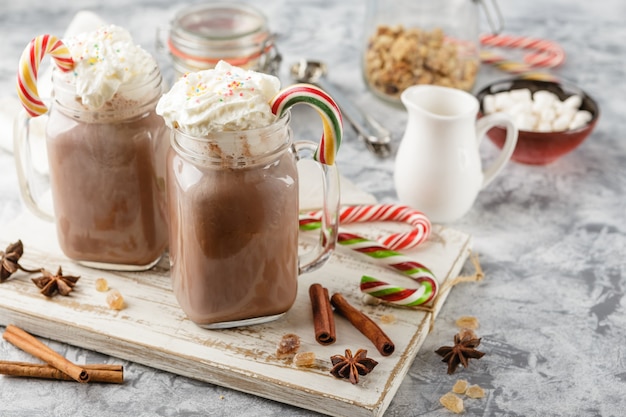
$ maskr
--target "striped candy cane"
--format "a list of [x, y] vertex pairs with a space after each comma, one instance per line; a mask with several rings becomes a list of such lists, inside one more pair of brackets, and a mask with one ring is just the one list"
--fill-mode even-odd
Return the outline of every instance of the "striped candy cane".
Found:
[[271, 109], [274, 114], [280, 117], [293, 106], [300, 103], [306, 104], [314, 108], [318, 112], [323, 123], [323, 133], [315, 155], [314, 159], [323, 164], [330, 165], [334, 164], [336, 154], [340, 146], [343, 134], [342, 117], [339, 107], [333, 99], [325, 92], [317, 86], [309, 84], [295, 84], [285, 88], [277, 93], [276, 95], [270, 102]]
[[548, 80], [556, 81], [556, 78], [548, 74], [536, 71], [536, 68], [553, 68], [562, 64], [565, 59], [565, 52], [561, 46], [554, 42], [542, 39], [520, 36], [485, 34], [480, 37], [480, 42], [482, 46], [524, 49], [531, 51], [524, 55], [523, 62], [517, 62], [506, 58], [491, 51], [483, 49], [480, 53], [481, 61], [485, 63], [493, 65], [501, 70], [528, 78]]
[[542, 39], [521, 36], [499, 35], [490, 34], [481, 36], [480, 41], [483, 46], [500, 47], [525, 49], [533, 51], [524, 55], [524, 62], [531, 66], [538, 67], [552, 68], [562, 64], [565, 59], [565, 53], [562, 47], [554, 42]]
[[[413, 228], [409, 232], [396, 233], [380, 238], [378, 242], [388, 248], [395, 250], [411, 248], [417, 246], [425, 241], [429, 238], [431, 231], [431, 223], [427, 216], [421, 212], [404, 205], [383, 204], [373, 205], [344, 206], [340, 209], [339, 218], [339, 224], [347, 224], [360, 222], [387, 221], [401, 222], [409, 225]], [[321, 211], [312, 211], [304, 216], [319, 220], [321, 217]]]
[[65, 72], [70, 70], [75, 66], [70, 51], [63, 42], [54, 36], [46, 34], [35, 37], [24, 50], [20, 58], [17, 79], [17, 93], [24, 108], [31, 117], [36, 117], [47, 112], [47, 108], [41, 99], [38, 92], [37, 85], [38, 72], [40, 64], [44, 57], [49, 54], [53, 59], [59, 69]]
[[[362, 276], [360, 286], [361, 291], [389, 303], [404, 306], [414, 306], [426, 303], [433, 299], [437, 293], [438, 285], [435, 276], [428, 268], [404, 255], [381, 244], [351, 233], [340, 231], [337, 238], [339, 244], [367, 256], [416, 281], [420, 286], [416, 289], [408, 289], [391, 285], [369, 276]], [[304, 216], [300, 218], [300, 230], [313, 230], [322, 226], [319, 218]], [[357, 216], [362, 222], [368, 216]]]

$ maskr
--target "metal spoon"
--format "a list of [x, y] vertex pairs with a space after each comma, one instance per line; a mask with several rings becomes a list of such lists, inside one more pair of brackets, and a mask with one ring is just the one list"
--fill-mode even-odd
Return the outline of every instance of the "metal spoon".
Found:
[[391, 155], [391, 146], [390, 148], [391, 137], [390, 132], [372, 117], [356, 107], [348, 98], [330, 83], [325, 81], [324, 77], [327, 73], [327, 69], [324, 63], [317, 61], [309, 61], [303, 59], [291, 66], [291, 75], [293, 79], [299, 82], [305, 82], [317, 85], [328, 93], [336, 101], [340, 108], [343, 116], [349, 122], [356, 132], [359, 138], [363, 140], [370, 151], [376, 155], [383, 158]]

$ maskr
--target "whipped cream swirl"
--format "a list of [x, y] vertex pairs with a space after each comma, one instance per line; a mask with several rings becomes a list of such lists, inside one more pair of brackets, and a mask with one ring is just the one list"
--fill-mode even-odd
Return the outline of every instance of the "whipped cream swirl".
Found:
[[[72, 55], [75, 65], [72, 71], [57, 75], [65, 80], [69, 84], [74, 84], [76, 89], [76, 95], [80, 97], [83, 105], [91, 109], [98, 109], [113, 98], [115, 94], [127, 87], [142, 85], [148, 81], [157, 66], [155, 59], [146, 51], [134, 43], [131, 34], [124, 29], [114, 25], [106, 25], [94, 31], [80, 34], [64, 40]], [[130, 100], [135, 97], [125, 97]]]
[[164, 94], [157, 105], [156, 112], [163, 117], [169, 127], [178, 129], [191, 136], [202, 137], [214, 132], [250, 130], [268, 126], [276, 120], [276, 116], [272, 113], [269, 102], [279, 92], [280, 82], [277, 77], [233, 66], [221, 60], [215, 68], [185, 75], [176, 82], [168, 93]]

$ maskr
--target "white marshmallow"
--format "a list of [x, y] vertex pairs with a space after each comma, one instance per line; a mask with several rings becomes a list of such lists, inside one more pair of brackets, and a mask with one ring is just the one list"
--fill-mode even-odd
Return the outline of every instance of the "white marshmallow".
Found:
[[562, 102], [557, 100], [558, 101], [553, 102], [551, 106], [551, 107], [555, 112], [557, 116], [562, 114], [563, 110], [564, 112], [564, 107]]
[[503, 91], [505, 92], [500, 92], [495, 94], [494, 96], [495, 100], [495, 104], [496, 110], [501, 111], [505, 110], [511, 107], [514, 103], [508, 91]]
[[532, 131], [537, 123], [537, 117], [532, 114], [518, 114], [514, 119], [515, 124], [519, 130]]
[[552, 106], [541, 101], [533, 101], [531, 108], [532, 112], [536, 114], [540, 114], [542, 112], [547, 109], [552, 108]]
[[568, 126], [568, 130], [574, 130], [582, 127], [586, 125], [586, 122], [584, 122], [581, 120], [577, 119], [573, 119]]
[[562, 131], [567, 130], [570, 123], [572, 119], [572, 115], [567, 114], [563, 114], [554, 120], [552, 124], [552, 127], [554, 131]]
[[574, 130], [572, 129], [577, 129], [587, 124], [592, 118], [592, 116], [590, 112], [583, 110], [575, 113], [574, 117], [573, 117], [568, 126], [569, 129]]
[[557, 96], [553, 93], [549, 91], [545, 90], [537, 90], [533, 95], [533, 99], [535, 103], [542, 103], [542, 105], [548, 106], [552, 105], [555, 101], [560, 101]]
[[483, 102], [482, 102], [484, 114], [490, 114], [496, 112], [495, 97], [492, 95], [485, 95], [483, 98]]
[[536, 129], [534, 129], [538, 132], [550, 132], [552, 131], [552, 127], [550, 121], [540, 121], [537, 125]]
[[586, 110], [580, 110], [576, 112], [574, 116], [575, 119], [578, 118], [582, 120], [584, 120], [585, 123], [590, 122], [593, 117], [592, 113]]
[[539, 114], [539, 119], [540, 117], [541, 122], [547, 122], [549, 125], [556, 117], [556, 112], [552, 107], [548, 107], [541, 110]]
[[567, 119], [571, 121], [575, 115], [576, 111], [567, 107], [562, 107], [560, 112], [558, 113], [557, 114], [557, 118], [561, 118]]
[[510, 96], [512, 100], [518, 103], [523, 102], [531, 103], [532, 102], [532, 98], [531, 91], [528, 89], [518, 89], [514, 90], [510, 90]]
[[563, 101], [563, 106], [574, 110], [578, 110], [582, 104], [582, 100], [581, 96], [577, 95], [572, 95]]
[[515, 102], [510, 108], [506, 110], [506, 114], [507, 113], [512, 116], [515, 116], [519, 114], [528, 114], [532, 113], [532, 104], [530, 101], [526, 102], [527, 101], [523, 101], [521, 102]]

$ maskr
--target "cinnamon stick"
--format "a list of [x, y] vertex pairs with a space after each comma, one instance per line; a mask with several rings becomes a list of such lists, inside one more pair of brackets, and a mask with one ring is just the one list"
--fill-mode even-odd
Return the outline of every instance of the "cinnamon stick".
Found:
[[[74, 381], [73, 378], [59, 370], [47, 364], [38, 364], [22, 362], [4, 361], [0, 361], [0, 374], [17, 377], [27, 377], [47, 379]], [[86, 364], [81, 367], [89, 371], [90, 382], [114, 383], [119, 384], [123, 383], [123, 366], [119, 365], [99, 364]]]
[[25, 331], [13, 325], [7, 325], [3, 338], [14, 345], [38, 358], [71, 377], [73, 379], [79, 382], [88, 382], [90, 376], [88, 371], [81, 367], [71, 362], [47, 346]]
[[314, 328], [316, 341], [323, 345], [328, 345], [333, 344], [336, 340], [335, 325], [333, 313], [329, 298], [329, 294], [327, 288], [322, 287], [322, 285], [315, 283], [310, 286], [309, 291], [313, 314]]
[[335, 293], [331, 299], [331, 303], [337, 312], [343, 316], [375, 345], [380, 354], [384, 356], [389, 356], [395, 351], [395, 345], [379, 326], [366, 315], [348, 303], [348, 301], [339, 293]]

